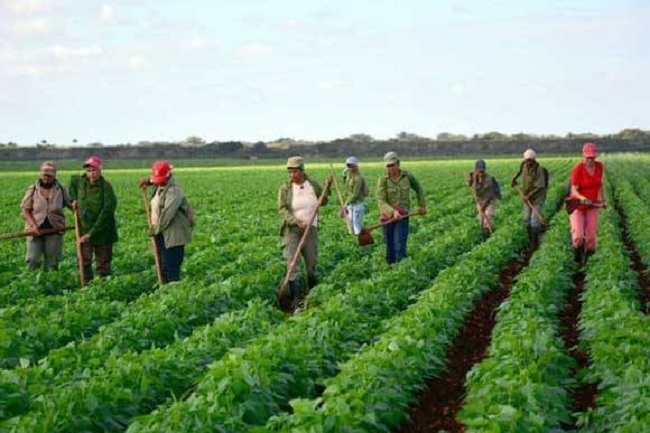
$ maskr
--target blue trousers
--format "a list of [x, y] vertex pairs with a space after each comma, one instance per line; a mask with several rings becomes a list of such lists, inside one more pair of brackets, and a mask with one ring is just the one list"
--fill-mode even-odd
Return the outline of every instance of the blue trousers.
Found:
[[409, 219], [407, 218], [383, 226], [383, 230], [386, 243], [386, 259], [388, 264], [399, 262], [407, 256], [407, 243], [409, 232]]
[[164, 244], [164, 236], [161, 234], [157, 234], [155, 238], [160, 257], [163, 278], [163, 282], [166, 283], [180, 280], [181, 265], [182, 265], [184, 257], [184, 245], [166, 248]]

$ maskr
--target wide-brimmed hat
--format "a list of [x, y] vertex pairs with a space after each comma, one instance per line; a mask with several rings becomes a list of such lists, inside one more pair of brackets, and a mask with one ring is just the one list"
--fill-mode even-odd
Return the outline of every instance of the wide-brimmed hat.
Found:
[[475, 164], [475, 170], [484, 171], [486, 170], [486, 164], [484, 160], [477, 160]]
[[305, 166], [304, 165], [304, 158], [300, 156], [294, 156], [289, 158], [288, 158], [286, 167], [288, 168], [286, 169], [297, 169], [304, 170]]

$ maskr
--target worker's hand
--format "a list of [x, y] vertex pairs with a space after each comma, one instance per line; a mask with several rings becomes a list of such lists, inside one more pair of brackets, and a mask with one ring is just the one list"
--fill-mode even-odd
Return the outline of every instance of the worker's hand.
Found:
[[581, 203], [587, 206], [591, 206], [590, 207], [594, 205], [593, 201], [589, 199], [585, 199], [581, 201]]
[[84, 234], [86, 235], [82, 235], [79, 239], [79, 243], [82, 244], [90, 241], [90, 235], [88, 234]]
[[25, 234], [26, 233], [31, 236], [36, 236], [40, 235], [40, 231], [37, 227], [31, 226], [25, 230]]
[[420, 207], [418, 211], [419, 215], [423, 215], [422, 216], [426, 215], [426, 211], [427, 212], [425, 207]]
[[138, 181], [139, 188], [145, 189], [149, 186], [152, 185], [149, 178], [143, 178]]
[[148, 230], [148, 234], [150, 237], [154, 237], [156, 234], [156, 228], [154, 227], [150, 227]]
[[331, 186], [332, 182], [333, 184], [334, 179], [332, 175], [329, 175], [326, 180], [326, 184]]
[[79, 210], [78, 209], [78, 202], [77, 200], [73, 200], [72, 203], [72, 209], [75, 211]]
[[602, 200], [601, 202], [601, 206], [603, 207], [607, 207], [609, 204], [607, 200]]
[[394, 210], [392, 214], [392, 219], [394, 219], [396, 220], [401, 218], [402, 216], [402, 215], [399, 210]]
[[513, 178], [511, 181], [511, 185], [513, 188], [517, 186], [518, 184], [516, 178]]
[[308, 222], [300, 220], [296, 220], [298, 221], [296, 223], [299, 228], [304, 230], [305, 229], [309, 226]]
[[348, 209], [344, 207], [340, 211], [340, 217], [343, 218], [347, 217], [349, 213]]

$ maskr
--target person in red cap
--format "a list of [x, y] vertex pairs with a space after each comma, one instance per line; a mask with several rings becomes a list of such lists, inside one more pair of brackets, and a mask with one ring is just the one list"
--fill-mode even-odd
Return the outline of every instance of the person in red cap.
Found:
[[569, 199], [578, 199], [580, 203], [570, 215], [571, 234], [575, 261], [580, 263], [595, 252], [596, 246], [596, 237], [599, 215], [599, 207], [608, 205], [605, 199], [604, 181], [604, 166], [602, 162], [596, 161], [597, 153], [597, 147], [595, 143], [589, 142], [584, 144], [582, 149], [583, 159], [575, 165], [571, 172], [570, 179], [570, 192]]
[[97, 156], [92, 156], [85, 160], [83, 167], [85, 173], [80, 176], [76, 175], [72, 177], [69, 191], [73, 206], [79, 213], [80, 232], [82, 236], [79, 240], [81, 250], [86, 281], [90, 281], [94, 276], [92, 266], [92, 259], [94, 254], [98, 274], [102, 277], [110, 276], [111, 272], [113, 245], [118, 239], [115, 215], [117, 204], [117, 198], [111, 185], [102, 175], [102, 160]]
[[155, 161], [152, 166], [150, 178], [138, 182], [143, 189], [153, 184], [156, 188], [151, 199], [151, 225], [149, 234], [154, 237], [159, 254], [163, 283], [167, 283], [180, 280], [181, 268], [184, 258], [185, 245], [191, 241], [194, 222], [194, 214], [185, 194], [172, 175], [172, 166], [166, 161]]

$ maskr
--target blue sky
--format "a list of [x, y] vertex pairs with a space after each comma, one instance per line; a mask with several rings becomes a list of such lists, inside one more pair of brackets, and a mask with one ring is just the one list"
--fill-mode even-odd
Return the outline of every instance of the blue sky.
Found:
[[107, 145], [145, 141], [179, 141], [193, 135], [210, 140], [270, 141], [283, 137], [308, 140], [329, 140], [363, 132], [377, 138], [392, 138], [402, 130], [431, 138], [441, 132], [472, 134], [490, 132], [564, 135], [569, 132], [613, 133], [630, 126], [650, 130], [650, 44], [650, 0], [514, 1], [358, 0], [354, 1], [234, 0], [118, 0], [103, 2], [88, 0], [0, 0], [0, 141], [32, 145], [42, 140], [63, 145], [101, 142]]

